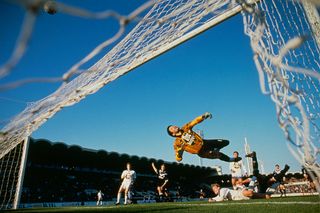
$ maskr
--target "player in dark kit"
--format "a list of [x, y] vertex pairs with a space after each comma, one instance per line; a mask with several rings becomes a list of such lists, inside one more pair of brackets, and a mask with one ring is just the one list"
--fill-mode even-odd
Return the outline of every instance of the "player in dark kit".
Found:
[[280, 186], [284, 186], [284, 177], [286, 172], [288, 171], [289, 167], [288, 165], [285, 165], [285, 168], [282, 170], [281, 170], [279, 165], [277, 164], [275, 165], [275, 169], [270, 180], [269, 180], [272, 185], [266, 190], [272, 193], [276, 191], [277, 188], [279, 188], [281, 194], [282, 194], [282, 190]]
[[[248, 157], [252, 158], [253, 171], [253, 175], [252, 177], [248, 179], [243, 181], [242, 183], [246, 183], [250, 182], [249, 186], [253, 186], [255, 185], [254, 182], [257, 182], [260, 186], [265, 186], [269, 185], [270, 181], [269, 179], [265, 179], [259, 172], [258, 165], [257, 156], [255, 151], [253, 151], [253, 152], [246, 155], [246, 157]], [[280, 170], [276, 173], [274, 173], [272, 178], [271, 181], [276, 181], [277, 184], [273, 184], [266, 190], [267, 192], [272, 193], [274, 193], [277, 186], [281, 185], [277, 183], [281, 181], [279, 180], [282, 180], [285, 175], [285, 174], [289, 169], [290, 167], [287, 165], [286, 164], [283, 170], [278, 169]], [[258, 191], [266, 191], [264, 190], [260, 188], [261, 189]]]
[[163, 163], [160, 168], [161, 169], [157, 169], [153, 162], [152, 163], [152, 167], [154, 171], [158, 176], [157, 186], [157, 190], [159, 197], [160, 200], [162, 200], [163, 196], [165, 193], [165, 189], [167, 184], [169, 180], [168, 177], [168, 173], [166, 171], [165, 166]]
[[212, 117], [211, 113], [208, 112], [200, 116], [199, 116], [192, 121], [186, 124], [180, 128], [177, 126], [171, 125], [167, 127], [167, 131], [169, 135], [176, 138], [174, 144], [174, 148], [175, 152], [176, 160], [180, 162], [182, 160], [182, 156], [184, 151], [188, 152], [192, 154], [196, 154], [202, 158], [217, 159], [228, 162], [233, 162], [241, 160], [241, 157], [236, 158], [232, 158], [219, 151], [221, 149], [229, 144], [229, 140], [217, 139], [204, 139], [192, 130], [194, 126], [200, 123], [204, 120]]

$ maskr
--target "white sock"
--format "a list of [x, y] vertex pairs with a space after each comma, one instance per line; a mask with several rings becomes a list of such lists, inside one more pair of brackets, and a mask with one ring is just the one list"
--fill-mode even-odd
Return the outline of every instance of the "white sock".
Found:
[[121, 193], [118, 193], [117, 198], [117, 203], [120, 203]]
[[127, 200], [128, 196], [126, 195], [125, 194], [125, 199], [124, 204], [127, 204]]

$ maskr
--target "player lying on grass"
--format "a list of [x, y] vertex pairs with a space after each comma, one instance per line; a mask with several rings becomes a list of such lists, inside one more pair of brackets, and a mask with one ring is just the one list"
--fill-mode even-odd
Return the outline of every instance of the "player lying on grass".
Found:
[[252, 190], [246, 189], [247, 188], [237, 190], [233, 190], [228, 188], [221, 188], [219, 184], [213, 184], [212, 183], [211, 188], [213, 192], [216, 196], [212, 198], [209, 198], [208, 202], [216, 202], [228, 200], [247, 200], [253, 198], [262, 198], [269, 199], [270, 197], [271, 196], [267, 194], [257, 193]]
[[192, 130], [193, 127], [198, 124], [205, 120], [205, 119], [212, 118], [211, 114], [208, 112], [200, 116], [199, 116], [192, 121], [186, 124], [180, 128], [177, 126], [171, 125], [167, 127], [167, 131], [169, 135], [176, 138], [174, 142], [174, 147], [176, 159], [179, 163], [182, 159], [183, 153], [184, 151], [188, 152], [192, 154], [196, 154], [202, 158], [217, 159], [228, 162], [238, 161], [242, 159], [240, 157], [236, 158], [232, 158], [219, 151], [221, 149], [229, 144], [229, 140], [217, 139], [204, 139]]
[[255, 187], [258, 185], [263, 186], [261, 185], [267, 186], [271, 184], [269, 183], [273, 184], [269, 187], [265, 190], [269, 193], [274, 193], [276, 189], [280, 184], [282, 181], [285, 174], [289, 169], [290, 168], [287, 164], [282, 171], [279, 167], [278, 170], [280, 170], [274, 173], [273, 172], [273, 177], [271, 179], [265, 178], [264, 177], [264, 176], [259, 173], [257, 157], [255, 150], [251, 153], [246, 155], [246, 157], [248, 157], [252, 158], [253, 172], [253, 176], [242, 181], [242, 184], [246, 184], [249, 183], [249, 188], [253, 189], [253, 187], [254, 187], [258, 188], [254, 190], [257, 192], [260, 191], [259, 187]]
[[272, 175], [274, 175], [269, 179], [269, 183], [273, 184], [267, 189], [267, 192], [271, 192], [274, 193], [278, 187], [279, 188], [281, 185], [284, 186], [284, 178], [285, 174], [289, 169], [290, 167], [287, 165], [286, 164], [283, 170], [281, 170], [279, 165], [277, 163], [275, 166], [275, 169]]

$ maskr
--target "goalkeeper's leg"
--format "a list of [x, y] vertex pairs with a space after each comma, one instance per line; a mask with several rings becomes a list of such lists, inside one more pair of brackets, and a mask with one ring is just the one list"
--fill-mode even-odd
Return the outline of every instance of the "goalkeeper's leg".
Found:
[[221, 149], [226, 146], [228, 146], [230, 142], [228, 140], [220, 139], [214, 139], [206, 140], [207, 139], [203, 140], [203, 147], [204, 145], [205, 149], [212, 150], [217, 150], [217, 151]]
[[231, 158], [223, 153], [218, 151], [207, 150], [203, 150], [203, 148], [198, 154], [199, 156], [203, 158], [214, 159], [219, 159], [226, 162], [235, 162], [241, 160], [241, 157], [235, 158]]
[[258, 177], [259, 175], [259, 171], [257, 158], [256, 153], [254, 150], [253, 152], [246, 155], [245, 157], [250, 157], [252, 158], [253, 174], [254, 176]]

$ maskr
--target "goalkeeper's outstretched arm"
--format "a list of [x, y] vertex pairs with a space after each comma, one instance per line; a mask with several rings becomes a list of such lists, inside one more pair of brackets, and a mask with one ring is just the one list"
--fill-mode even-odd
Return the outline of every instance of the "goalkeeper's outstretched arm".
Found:
[[175, 157], [177, 162], [178, 160], [178, 162], [182, 161], [183, 151], [184, 153], [183, 147], [179, 147], [175, 146], [174, 149], [175, 147], [176, 156]]
[[206, 119], [210, 119], [212, 118], [212, 114], [208, 112], [204, 113], [204, 114], [197, 117], [192, 121], [186, 124], [185, 126], [186, 126], [191, 129], [192, 128], [196, 125], [200, 123]]

